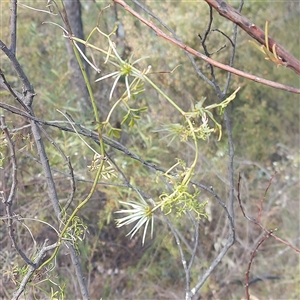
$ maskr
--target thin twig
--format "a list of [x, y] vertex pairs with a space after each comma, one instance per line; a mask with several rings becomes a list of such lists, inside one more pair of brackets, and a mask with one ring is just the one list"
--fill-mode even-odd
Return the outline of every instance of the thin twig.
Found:
[[13, 246], [26, 263], [35, 268], [36, 268], [35, 264], [33, 263], [19, 247], [15, 235], [15, 230], [13, 227], [13, 220], [14, 216], [13, 215], [12, 208], [13, 202], [16, 196], [17, 184], [18, 184], [17, 175], [17, 165], [15, 149], [13, 142], [11, 138], [5, 121], [5, 117], [2, 115], [0, 118], [1, 128], [4, 133], [9, 149], [12, 166], [12, 183], [9, 195], [6, 200], [3, 193], [3, 202], [5, 206], [6, 213], [7, 227], [8, 233], [11, 240]]
[[241, 179], [241, 175], [239, 174], [238, 182], [237, 191], [237, 196], [240, 208], [244, 217], [251, 222], [255, 222], [255, 220], [254, 220], [247, 215], [244, 208], [242, 204], [240, 193], [241, 187], [240, 189]]
[[69, 245], [69, 249], [72, 262], [72, 263], [74, 267], [77, 280], [77, 282], [78, 282], [81, 294], [83, 300], [88, 300], [90, 299], [89, 294], [87, 287], [85, 278], [83, 274], [79, 258], [78, 254], [74, 246], [70, 243], [68, 243]]
[[22, 98], [21, 94], [17, 93], [13, 90], [11, 86], [7, 81], [5, 76], [1, 68], [0, 69], [0, 76], [1, 76], [3, 80], [2, 85], [3, 86], [9, 91], [20, 104], [27, 112], [28, 113], [30, 113], [30, 111], [23, 101]]
[[257, 221], [259, 223], [261, 223], [261, 219], [263, 208], [263, 203], [266, 197], [267, 193], [276, 174], [275, 172], [269, 181], [266, 189], [265, 190], [264, 196], [262, 197], [259, 205], [259, 209]]
[[215, 29], [211, 29], [211, 32], [214, 32], [215, 31], [220, 33], [228, 39], [232, 46], [233, 47], [235, 47], [235, 42], [233, 42], [229, 36], [219, 29], [217, 28], [213, 28]]
[[[133, 2], [137, 5], [161, 24], [164, 28], [170, 32], [177, 41], [181, 43], [181, 42], [180, 38], [176, 35], [175, 31], [172, 29], [162, 20], [156, 15], [138, 1], [136, 0], [132, 0], [132, 2]], [[184, 51], [187, 56], [191, 62], [195, 71], [198, 76], [211, 86], [214, 87], [214, 86], [213, 82], [209, 79], [202, 73], [197, 65], [195, 60], [194, 58], [189, 52], [185, 51]]]
[[263, 231], [264, 233], [262, 237], [257, 243], [254, 248], [254, 251], [251, 253], [249, 262], [246, 274], [245, 291], [247, 300], [251, 299], [250, 298], [249, 289], [249, 275], [252, 262], [256, 252], [260, 245], [264, 242], [267, 237], [271, 236], [276, 240], [281, 243], [289, 247], [299, 253], [300, 253], [300, 249], [283, 240], [275, 235], [274, 232], [278, 229], [270, 230], [266, 229], [262, 223], [261, 224], [262, 207], [262, 203], [264, 200], [267, 192], [271, 185], [273, 177], [270, 180], [268, 184], [263, 197], [260, 202], [260, 205], [257, 219], [249, 217], [246, 213], [242, 203], [240, 192], [241, 175], [239, 173], [238, 184], [238, 191], [237, 196], [240, 208], [245, 218], [249, 221], [260, 227]]
[[[121, 184], [103, 181], [98, 181], [98, 185], [110, 186], [119, 187], [129, 187], [125, 184]], [[51, 170], [55, 173], [57, 173], [62, 175], [65, 177], [70, 178], [72, 175], [69, 173], [67, 173], [57, 169], [58, 168], [51, 167]], [[25, 151], [23, 150], [18, 150], [22, 153], [27, 157], [32, 160], [38, 163], [39, 164], [41, 164], [41, 162], [36, 158], [31, 155]], [[74, 175], [74, 180], [77, 182], [93, 183], [93, 180], [84, 179], [80, 177], [78, 177]], [[69, 157], [66, 158], [69, 159]], [[70, 199], [70, 196], [69, 197]]]
[[69, 170], [69, 176], [67, 177], [71, 178], [71, 191], [67, 201], [66, 202], [65, 206], [63, 207], [62, 212], [65, 212], [68, 208], [72, 201], [73, 201], [76, 190], [76, 187], [74, 174], [74, 170], [71, 163], [70, 158], [66, 156], [59, 146], [44, 129], [40, 126], [40, 128], [43, 133], [46, 137], [57, 150], [60, 154], [67, 165]]
[[[43, 140], [40, 133], [39, 123], [29, 117], [33, 135], [37, 149], [44, 172], [47, 184], [48, 194], [52, 203], [53, 210], [58, 220], [60, 219], [60, 214], [61, 212], [56, 188], [51, 170], [49, 163], [49, 160], [46, 153]], [[33, 99], [35, 95], [34, 89], [25, 73], [22, 68], [13, 51], [9, 50], [5, 44], [0, 40], [0, 48], [6, 55], [10, 59], [11, 65], [15, 70], [25, 88], [23, 95], [22, 100], [25, 104], [29, 110], [28, 114], [26, 113], [24, 114], [34, 117], [34, 112], [32, 106]], [[88, 300], [89, 298], [87, 288], [83, 276], [76, 251], [73, 245], [70, 245], [70, 250], [71, 256], [77, 277], [81, 292], [82, 298]], [[32, 275], [26, 275], [23, 280], [19, 289], [15, 295], [14, 299], [17, 299], [23, 291], [29, 280]], [[11, 93], [15, 98], [16, 92], [15, 94]], [[10, 33], [15, 35], [16, 33]]]
[[193, 265], [196, 255], [197, 249], [198, 249], [199, 237], [199, 221], [196, 221], [196, 220], [193, 215], [189, 212], [188, 213], [188, 214], [193, 223], [195, 229], [194, 236], [194, 245], [191, 258], [188, 266], [189, 274], [191, 271], [191, 269]]
[[14, 144], [11, 138], [7, 127], [6, 124], [4, 115], [1, 115], [0, 119], [1, 123], [1, 128], [4, 134], [9, 148], [11, 161], [12, 163], [12, 183], [9, 195], [7, 200], [6, 200], [2, 202], [8, 205], [8, 206], [12, 206], [14, 199], [15, 199], [18, 181], [17, 176], [17, 165], [15, 149]]
[[[232, 135], [232, 129], [230, 120], [228, 112], [228, 109], [225, 109], [224, 116], [228, 138], [229, 153], [228, 172], [230, 185], [229, 198], [229, 211], [226, 206], [217, 195], [215, 196], [218, 200], [220, 204], [224, 209], [229, 220], [230, 232], [226, 242], [222, 249], [218, 255], [211, 264], [209, 268], [198, 282], [192, 291], [193, 296], [200, 288], [211, 274], [215, 268], [225, 255], [229, 249], [235, 242], [234, 207], [234, 170], [233, 166], [234, 152], [234, 147]], [[224, 90], [222, 93], [216, 80], [214, 80], [214, 87], [217, 94], [220, 100], [223, 101], [227, 92], [231, 76], [229, 72], [227, 79]], [[230, 66], [233, 66], [233, 62], [235, 54], [235, 46], [232, 50], [230, 61]], [[234, 35], [233, 39], [235, 45], [236, 41], [237, 33], [237, 29], [234, 25]], [[212, 63], [211, 66], [211, 70], [212, 76], [214, 76]], [[211, 28], [211, 23], [210, 22], [207, 31]], [[240, 5], [240, 9], [242, 8], [243, 0]], [[209, 19], [212, 20], [212, 11]], [[210, 191], [214, 192], [212, 187]]]
[[[117, 141], [106, 136], [103, 136], [104, 142], [107, 145], [123, 153], [129, 157], [140, 162], [143, 165], [153, 170], [158, 171], [165, 173], [166, 169], [159, 166], [155, 164], [143, 159], [135, 153], [131, 151], [123, 145]], [[48, 126], [54, 127], [67, 132], [75, 133], [74, 129], [69, 127], [58, 125], [58, 124], [67, 122], [56, 121], [54, 122], [45, 121], [34, 116], [28, 114], [13, 106], [0, 102], [0, 107], [13, 113], [18, 115]], [[98, 144], [99, 142], [99, 137], [96, 132], [90, 130], [79, 124], [75, 123], [73, 125], [79, 127], [78, 133], [83, 136], [90, 138]], [[224, 204], [216, 192], [211, 189], [210, 187], [195, 181], [191, 181], [191, 183], [213, 195], [217, 199], [221, 205], [225, 210], [229, 218], [228, 211], [225, 204]], [[170, 172], [170, 175], [174, 176], [178, 173], [174, 172]], [[57, 172], [65, 174], [60, 171], [53, 169]], [[80, 180], [76, 178], [77, 181]]]
[[[236, 24], [261, 44], [266, 46], [265, 32], [260, 28], [255, 25], [252, 21], [248, 19], [239, 12], [241, 11], [236, 10], [232, 7], [222, 0], [205, 0], [210, 6], [214, 7], [219, 14], [232, 22]], [[286, 66], [294, 71], [300, 75], [300, 62], [291, 54], [283, 47], [270, 37], [268, 37], [269, 52], [270, 50], [272, 53], [274, 48], [278, 56]]]
[[[210, 57], [210, 54], [207, 49], [206, 42], [207, 39], [211, 29], [211, 27], [213, 20], [213, 11], [211, 7], [209, 5], [209, 19], [207, 27], [204, 33], [203, 39], [202, 36], [200, 34], [198, 35], [200, 38], [202, 47], [206, 56], [209, 57]], [[213, 80], [211, 81], [215, 84], [214, 85], [218, 84], [216, 82], [215, 74], [214, 73], [214, 69], [213, 65], [209, 64], [208, 63], [210, 70], [211, 76]]]
[[[60, 214], [60, 210], [58, 198], [56, 189], [54, 181], [52, 176], [48, 158], [47, 157], [43, 141], [40, 134], [40, 130], [38, 125], [32, 118], [30, 122], [31, 124], [32, 132], [35, 140], [38, 151], [45, 174], [48, 186], [48, 193], [52, 202], [53, 207], [58, 219]], [[34, 116], [34, 113], [32, 109], [32, 105], [33, 99], [35, 95], [34, 89], [24, 72], [21, 66], [13, 53], [8, 49], [4, 43], [0, 39], [0, 47], [10, 60], [12, 65], [19, 76], [22, 82], [26, 89], [24, 92], [24, 96], [22, 100], [27, 107], [31, 116]], [[11, 93], [15, 98], [16, 93]]]
[[164, 213], [162, 213], [163, 218], [169, 227], [174, 237], [181, 256], [181, 260], [186, 277], [186, 300], [191, 300], [191, 296], [190, 285], [190, 271], [188, 267], [186, 259], [184, 254], [183, 249], [181, 245], [180, 239], [175, 229], [172, 224]]
[[44, 171], [47, 184], [48, 188], [48, 193], [51, 200], [54, 211], [57, 218], [59, 218], [61, 210], [59, 205], [59, 201], [57, 193], [56, 187], [51, 170], [49, 163], [49, 160], [47, 156], [42, 138], [40, 133], [40, 129], [38, 125], [35, 121], [31, 121], [32, 132], [34, 137], [41, 163]]
[[129, 12], [138, 19], [153, 30], [158, 36], [166, 40], [184, 50], [205, 61], [221, 69], [253, 81], [262, 84], [278, 89], [285, 90], [289, 92], [300, 94], [300, 89], [282, 84], [272, 81], [253, 75], [247, 73], [216, 61], [200, 53], [194, 49], [181, 42], [178, 42], [177, 40], [166, 34], [151, 22], [147, 20], [135, 11], [122, 0], [112, 0], [116, 3], [122, 6]]
[[258, 249], [262, 244], [270, 235], [270, 233], [265, 233], [263, 236], [255, 246], [255, 247], [251, 253], [250, 258], [247, 269], [246, 274], [245, 288], [246, 298], [248, 300], [250, 300], [249, 286], [250, 274], [251, 265], [252, 265], [255, 255]]
[[35, 94], [33, 87], [30, 83], [28, 78], [25, 74], [19, 62], [16, 58], [13, 52], [9, 50], [5, 44], [0, 39], [0, 49], [4, 52], [11, 62], [12, 67], [14, 68], [17, 74], [21, 80], [25, 88], [25, 91], [23, 92], [24, 96], [22, 100], [25, 104], [25, 105], [29, 106], [32, 104], [33, 98]]
[[[16, 300], [19, 299], [19, 298], [25, 289], [28, 283], [36, 270], [36, 267], [30, 266], [28, 271], [24, 277], [23, 278], [18, 289], [14, 292], [12, 299], [12, 300]], [[34, 264], [35, 266], [39, 266], [46, 253], [51, 250], [57, 247], [57, 243], [55, 243], [49, 246], [46, 246], [48, 240], [46, 240], [43, 245], [42, 249], [39, 252], [35, 260], [34, 259]]]
[[22, 7], [35, 11], [45, 13], [52, 15], [57, 16], [57, 14], [53, 13], [50, 11], [48, 11], [40, 9], [35, 8], [21, 3], [18, 3], [18, 6]]
[[[231, 226], [233, 241], [235, 241], [235, 231], [234, 222], [235, 218], [234, 209], [234, 198], [235, 200], [234, 193], [235, 188], [234, 177], [234, 165], [233, 167], [234, 159], [234, 144], [232, 134], [232, 128], [228, 110], [228, 108], [226, 108], [224, 113], [224, 117], [226, 129], [228, 137], [229, 156], [228, 167], [228, 173], [230, 185], [229, 198], [229, 213], [232, 221]], [[229, 65], [233, 66], [235, 55], [236, 49], [237, 31], [237, 27], [235, 24], [233, 27], [233, 40], [232, 44], [233, 44]], [[223, 93], [224, 97], [227, 93], [229, 86], [231, 78], [231, 74], [232, 73], [228, 72], [227, 79]], [[241, 11], [245, 0], [240, 1], [239, 11]]]

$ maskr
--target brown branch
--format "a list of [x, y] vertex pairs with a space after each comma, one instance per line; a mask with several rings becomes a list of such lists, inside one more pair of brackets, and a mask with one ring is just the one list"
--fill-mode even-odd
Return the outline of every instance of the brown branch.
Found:
[[262, 244], [270, 235], [269, 233], [265, 233], [261, 239], [259, 240], [254, 249], [251, 253], [250, 258], [247, 269], [246, 274], [245, 287], [246, 299], [249, 300], [250, 300], [249, 285], [250, 276], [250, 271], [253, 260], [258, 249]]
[[214, 60], [210, 58], [190, 47], [183, 43], [178, 41], [172, 37], [166, 34], [156, 26], [152, 22], [147, 20], [135, 11], [122, 0], [112, 0], [116, 3], [124, 7], [125, 11], [126, 10], [142, 22], [149, 27], [160, 37], [164, 39], [186, 51], [201, 59], [210, 64], [216, 67], [226, 71], [237, 75], [253, 81], [259, 83], [278, 89], [286, 90], [293, 93], [300, 94], [300, 89], [293, 87], [285, 85], [249, 74], [242, 71], [221, 63]]
[[246, 213], [244, 207], [243, 207], [240, 195], [240, 188], [241, 176], [239, 173], [238, 184], [238, 192], [237, 196], [239, 205], [242, 212], [245, 218], [251, 222], [258, 226], [264, 231], [264, 235], [263, 236], [258, 242], [255, 246], [254, 250], [251, 253], [249, 262], [248, 267], [246, 272], [245, 287], [246, 299], [248, 300], [250, 299], [249, 288], [249, 276], [251, 267], [255, 254], [257, 250], [266, 239], [270, 236], [274, 238], [279, 242], [289, 247], [299, 253], [300, 253], [300, 249], [296, 247], [284, 240], [283, 240], [275, 235], [274, 232], [278, 229], [270, 230], [266, 229], [262, 223], [261, 222], [261, 218], [263, 203], [264, 200], [267, 192], [271, 185], [271, 184], [274, 177], [273, 175], [268, 184], [263, 197], [260, 201], [260, 203], [258, 215], [257, 219], [249, 217]]
[[[229, 5], [225, 2], [221, 0], [205, 0], [209, 5], [217, 10], [220, 15], [235, 23], [236, 24], [262, 45], [267, 46], [265, 42], [265, 32], [244, 16], [238, 11]], [[291, 69], [300, 75], [300, 61], [298, 60], [283, 47], [270, 37], [268, 37], [269, 51], [273, 52], [273, 46], [275, 45], [276, 50], [276, 54], [280, 57], [285, 66]]]
[[[149, 15], [151, 16], [168, 31], [170, 32], [175, 39], [179, 42], [181, 42], [180, 38], [176, 35], [175, 31], [171, 28], [161, 19], [138, 1], [136, 0], [132, 0], [135, 4], [143, 10]], [[196, 63], [194, 58], [191, 54], [186, 51], [185, 52], [185, 53], [191, 62], [194, 69], [197, 75], [201, 78], [208, 84], [216, 89], [216, 84], [214, 83], [202, 73]]]
[[276, 236], [273, 232], [277, 230], [278, 229], [270, 230], [266, 229], [262, 223], [261, 222], [262, 207], [262, 203], [265, 198], [267, 192], [271, 184], [272, 180], [274, 177], [274, 176], [271, 178], [266, 189], [263, 199], [260, 201], [260, 205], [257, 219], [249, 217], [246, 213], [244, 208], [242, 204], [240, 193], [240, 188], [241, 176], [239, 173], [238, 184], [238, 192], [237, 196], [240, 208], [245, 218], [256, 225], [257, 225], [270, 236], [271, 236], [277, 240], [278, 241], [286, 245], [297, 252], [300, 253], [300, 249], [287, 242]]
[[287, 242], [276, 236], [273, 232], [277, 230], [278, 229], [270, 230], [266, 229], [262, 223], [261, 222], [262, 207], [262, 203], [264, 200], [267, 192], [271, 184], [272, 180], [274, 177], [274, 176], [271, 178], [266, 189], [264, 196], [260, 202], [260, 205], [257, 219], [249, 217], [246, 213], [244, 209], [241, 201], [240, 192], [240, 185], [241, 177], [239, 173], [238, 184], [238, 193], [237, 197], [238, 199], [239, 205], [243, 214], [246, 219], [253, 223], [257, 225], [262, 229], [269, 235], [276, 239], [278, 241], [286, 245], [297, 252], [300, 253], [300, 249]]
[[260, 224], [261, 224], [261, 218], [263, 210], [263, 203], [266, 197], [268, 191], [270, 187], [274, 177], [275, 177], [276, 173], [271, 177], [271, 178], [268, 183], [267, 188], [265, 190], [264, 196], [262, 198], [260, 202], [258, 215], [257, 219], [257, 223]]

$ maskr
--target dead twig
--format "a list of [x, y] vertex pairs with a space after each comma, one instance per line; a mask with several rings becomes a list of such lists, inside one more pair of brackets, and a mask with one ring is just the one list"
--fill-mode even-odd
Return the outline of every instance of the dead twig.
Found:
[[257, 250], [268, 237], [271, 236], [276, 240], [281, 243], [289, 247], [299, 253], [300, 253], [300, 249], [296, 247], [284, 240], [283, 240], [273, 233], [278, 229], [269, 230], [261, 223], [261, 219], [263, 210], [263, 203], [265, 199], [267, 192], [269, 189], [271, 185], [273, 179], [275, 175], [273, 175], [269, 181], [266, 189], [264, 195], [260, 201], [259, 205], [259, 209], [257, 219], [248, 216], [242, 204], [240, 193], [240, 191], [241, 175], [239, 173], [238, 184], [238, 192], [237, 196], [240, 208], [245, 218], [249, 221], [260, 227], [264, 232], [262, 238], [258, 241], [254, 247], [254, 249], [251, 253], [246, 273], [245, 284], [245, 291], [247, 300], [250, 300], [249, 287], [249, 277], [251, 266]]

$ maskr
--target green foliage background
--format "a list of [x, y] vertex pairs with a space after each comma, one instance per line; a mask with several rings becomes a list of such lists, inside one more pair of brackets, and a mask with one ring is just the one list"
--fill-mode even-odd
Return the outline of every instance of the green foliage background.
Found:
[[[258, 202], [265, 190], [270, 174], [278, 173], [270, 189], [266, 205], [265, 223], [268, 228], [278, 228], [280, 235], [293, 244], [299, 244], [299, 111], [299, 96], [257, 84], [232, 75], [230, 92], [241, 86], [240, 92], [229, 108], [236, 151], [235, 172], [243, 174], [242, 195], [248, 212], [256, 214]], [[158, 223], [155, 238], [142, 248], [138, 237], [130, 240], [126, 237], [127, 229], [116, 229], [113, 222], [113, 213], [119, 206], [118, 201], [135, 197], [132, 192], [116, 187], [100, 185], [92, 200], [80, 215], [89, 227], [86, 238], [80, 245], [80, 252], [92, 299], [119, 299], [123, 297], [145, 299], [183, 298], [184, 292], [184, 276], [179, 255], [173, 237], [165, 224]], [[21, 21], [18, 30], [18, 57], [37, 93], [34, 104], [36, 115], [47, 120], [64, 120], [56, 109], [70, 112], [74, 118], [89, 128], [94, 128], [92, 114], [77, 111], [76, 94], [72, 91], [64, 40], [58, 27], [43, 23], [57, 18], [20, 7], [18, 17]], [[124, 26], [125, 39], [115, 39], [118, 51], [124, 59], [133, 54], [135, 58], [151, 56], [140, 64], [141, 68], [151, 64], [153, 73], [151, 77], [178, 105], [187, 110], [204, 95], [208, 105], [218, 101], [214, 91], [196, 75], [189, 60], [182, 51], [162, 40], [120, 7], [112, 7], [102, 14], [100, 25], [104, 32], [110, 32], [118, 21]], [[136, 102], [136, 108], [148, 105], [148, 110], [134, 128], [123, 125], [122, 138], [128, 148], [146, 160], [168, 169], [178, 156], [188, 161], [193, 159], [192, 146], [175, 141], [169, 146], [163, 134], [157, 131], [164, 125], [177, 122], [180, 116], [154, 91], [146, 85], [146, 91]], [[252, 277], [266, 275], [281, 276], [276, 282], [269, 281], [251, 286], [254, 295], [261, 299], [273, 298], [296, 299], [299, 295], [299, 257], [285, 246], [271, 240], [264, 245], [254, 261]], [[236, 204], [237, 242], [201, 291], [202, 297], [206, 299], [215, 295], [222, 299], [240, 299], [244, 292], [242, 286], [233, 282], [243, 280], [251, 248], [260, 232], [247, 223]], [[14, 139], [19, 152], [20, 189], [18, 193], [17, 213], [51, 222], [49, 199], [41, 198], [45, 185], [40, 166], [29, 157], [37, 155], [26, 127], [20, 132], [16, 132]], [[272, 3], [268, 1], [245, 2], [243, 13], [262, 29], [267, 19], [270, 23], [270, 35], [299, 59], [299, 5], [295, 2], [287, 1]], [[161, 2], [145, 1], [150, 9], [168, 24], [185, 43], [203, 53], [198, 34], [203, 34], [208, 22], [208, 6], [202, 1], [171, 1]], [[226, 133], [223, 139], [217, 143], [217, 135], [206, 142], [201, 142], [199, 163], [194, 180], [211, 186], [226, 200], [228, 192], [227, 166], [228, 162]], [[290, 70], [272, 64], [248, 42], [249, 37], [239, 29], [235, 67], [249, 73], [293, 86], [299, 86], [299, 77]], [[218, 204], [209, 199], [208, 213], [209, 218], [200, 222], [200, 243], [193, 275], [195, 281], [210, 264], [226, 236], [226, 219]], [[93, 175], [87, 169], [93, 156], [76, 136], [53, 129], [46, 130], [71, 159], [78, 181], [74, 207], [90, 189], [91, 184], [80, 180], [93, 180]], [[162, 183], [155, 184], [155, 175], [139, 163], [111, 149], [107, 150], [130, 179], [131, 183], [146, 191], [153, 197], [159, 195], [165, 187]], [[66, 284], [66, 294], [70, 293], [76, 281], [69, 271], [69, 262], [61, 253], [57, 262], [57, 267], [50, 277], [60, 285]], [[102, 119], [112, 104], [107, 101], [113, 81], [108, 79], [100, 83], [93, 83], [100, 75], [90, 72]], [[105, 7], [110, 1], [97, 2], [83, 1], [83, 22], [86, 36], [96, 24], [99, 9]], [[211, 53], [226, 44], [226, 48], [211, 57], [219, 62], [228, 63], [231, 47], [227, 39], [215, 31], [209, 37], [207, 45]], [[188, 244], [192, 239], [191, 224], [187, 219], [170, 217]], [[62, 202], [67, 196], [70, 188], [68, 179], [62, 174], [56, 172], [56, 181]], [[50, 231], [41, 223], [26, 221], [40, 243]], [[232, 24], [215, 13], [213, 27], [221, 30], [228, 35], [232, 36]], [[13, 270], [23, 263], [16, 258], [11, 266], [3, 264], [2, 271], [6, 283], [13, 291], [14, 285], [10, 286]], [[49, 141], [47, 147], [52, 167], [68, 172]], [[18, 87], [18, 79], [1, 52], [1, 67], [10, 74], [6, 77], [14, 87]], [[96, 54], [95, 58], [101, 69], [101, 76], [114, 71], [110, 65], [103, 65], [104, 57]], [[8, 24], [9, 2], [4, 0], [1, 4], [1, 24]], [[13, 129], [27, 124], [21, 119], [7, 114], [7, 123]], [[18, 232], [24, 248], [31, 248], [27, 230], [20, 226]], [[215, 69], [216, 76], [222, 88], [227, 75], [224, 71]], [[209, 67], [203, 62], [195, 59], [200, 69], [209, 78]], [[105, 48], [105, 40], [99, 35], [92, 38], [91, 42]], [[112, 116], [115, 123], [119, 122], [124, 113], [121, 109]], [[2, 40], [8, 41], [8, 26], [2, 26]], [[13, 100], [8, 95], [1, 95], [1, 101], [13, 104]], [[3, 262], [9, 248], [1, 241]], [[123, 93], [126, 84], [122, 83], [117, 86], [117, 95]], [[28, 5], [36, 5], [44, 10], [45, 2], [34, 3], [29, 1]], [[2, 240], [6, 233], [3, 225], [0, 233]], [[202, 192], [201, 202], [210, 198]], [[237, 6], [236, 1], [229, 1], [230, 5]], [[114, 179], [114, 183], [122, 183], [121, 179]], [[179, 66], [173, 73], [162, 73], [170, 71]], [[44, 291], [49, 291], [49, 286], [43, 286]], [[51, 287], [58, 288], [47, 281]]]

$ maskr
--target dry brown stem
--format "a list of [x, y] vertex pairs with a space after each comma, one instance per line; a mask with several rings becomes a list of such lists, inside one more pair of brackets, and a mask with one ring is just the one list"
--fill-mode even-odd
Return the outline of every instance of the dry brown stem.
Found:
[[260, 201], [258, 215], [256, 219], [248, 216], [242, 204], [240, 193], [240, 191], [241, 175], [239, 173], [238, 184], [238, 189], [237, 187], [238, 193], [237, 197], [238, 199], [239, 205], [243, 214], [246, 219], [258, 226], [264, 231], [264, 233], [262, 237], [255, 245], [253, 250], [251, 253], [246, 273], [245, 284], [245, 288], [246, 300], [250, 300], [249, 286], [250, 272], [251, 266], [253, 262], [256, 253], [258, 249], [269, 236], [271, 236], [277, 240], [279, 242], [289, 247], [299, 253], [300, 253], [300, 249], [296, 247], [284, 240], [283, 240], [273, 233], [278, 229], [271, 230], [267, 229], [263, 224], [262, 225], [261, 218], [263, 210], [263, 202], [266, 196], [266, 194], [271, 185], [274, 176], [272, 176], [265, 191], [265, 193], [263, 197]]
[[290, 92], [300, 94], [300, 89], [293, 87], [281, 84], [277, 82], [272, 81], [253, 75], [246, 73], [242, 71], [216, 61], [210, 58], [190, 47], [183, 43], [178, 41], [172, 37], [166, 34], [150, 21], [147, 20], [134, 10], [122, 0], [112, 0], [116, 3], [122, 6], [129, 12], [138, 19], [153, 30], [158, 36], [179, 47], [184, 50], [212, 65], [223, 70], [239, 76], [274, 88], [279, 89], [285, 90]]
[[[226, 18], [232, 22], [236, 24], [241, 28], [249, 35], [262, 45], [267, 46], [265, 40], [265, 32], [244, 16], [238, 11], [229, 5], [225, 1], [219, 0], [205, 0], [208, 4], [214, 8], [220, 15]], [[291, 69], [300, 75], [300, 61], [298, 60], [282, 46], [275, 41], [275, 40], [268, 36], [268, 46], [269, 44], [268, 50], [274, 53], [272, 49], [276, 49], [276, 54], [280, 57], [282, 61], [285, 66]]]

